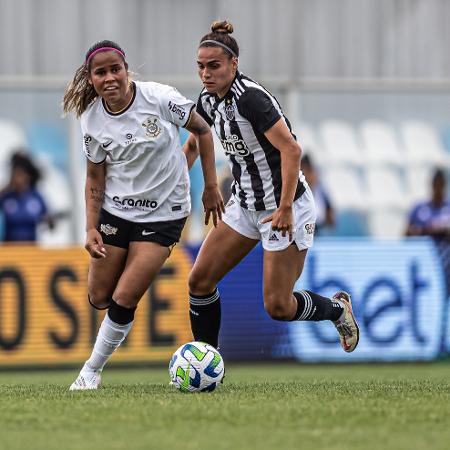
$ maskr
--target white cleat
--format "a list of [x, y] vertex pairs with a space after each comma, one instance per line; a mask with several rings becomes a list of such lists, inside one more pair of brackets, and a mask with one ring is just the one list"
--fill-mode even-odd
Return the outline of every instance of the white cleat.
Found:
[[333, 322], [338, 332], [339, 332], [341, 345], [344, 350], [349, 353], [354, 351], [359, 341], [359, 328], [353, 313], [351, 299], [350, 295], [344, 291], [339, 291], [333, 296], [333, 300], [337, 301], [343, 307], [344, 311], [340, 319], [334, 322]]
[[81, 371], [77, 378], [71, 385], [69, 389], [70, 391], [81, 390], [94, 390], [98, 389], [101, 385], [101, 371]]

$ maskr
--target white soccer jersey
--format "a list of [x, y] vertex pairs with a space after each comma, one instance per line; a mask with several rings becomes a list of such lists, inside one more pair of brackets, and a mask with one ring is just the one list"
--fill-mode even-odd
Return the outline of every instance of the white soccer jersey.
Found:
[[101, 98], [97, 98], [81, 116], [81, 124], [84, 140], [84, 150], [88, 159], [94, 163], [100, 163], [106, 160], [106, 184], [103, 208], [114, 215], [135, 222], [151, 222], [180, 219], [190, 214], [189, 178], [185, 155], [182, 151], [178, 131], [179, 126], [185, 126], [195, 105], [170, 86], [152, 82], [135, 82], [134, 97], [129, 107], [119, 114], [113, 114], [107, 111]]

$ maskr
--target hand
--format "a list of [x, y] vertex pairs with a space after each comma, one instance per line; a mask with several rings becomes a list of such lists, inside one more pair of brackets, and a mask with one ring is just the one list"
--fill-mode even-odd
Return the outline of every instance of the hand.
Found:
[[85, 248], [93, 258], [106, 258], [106, 252], [101, 235], [96, 229], [91, 229], [87, 231]]
[[216, 227], [218, 223], [218, 219], [222, 220], [222, 215], [225, 211], [225, 207], [221, 193], [217, 186], [210, 187], [205, 187], [202, 197], [202, 201], [204, 206], [205, 216], [205, 225], [208, 225], [211, 213], [212, 213], [214, 227]]
[[287, 232], [291, 242], [293, 238], [293, 218], [292, 207], [285, 207], [283, 208], [279, 208], [271, 214], [263, 219], [260, 223], [267, 223], [272, 221], [272, 230], [277, 231], [281, 231], [282, 236], [285, 237]]

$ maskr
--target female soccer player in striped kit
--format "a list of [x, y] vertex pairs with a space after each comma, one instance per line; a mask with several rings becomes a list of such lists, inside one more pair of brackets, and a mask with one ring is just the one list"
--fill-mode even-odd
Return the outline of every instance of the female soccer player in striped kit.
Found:
[[[190, 275], [190, 313], [192, 332], [196, 340], [205, 341], [217, 347], [220, 324], [220, 296], [217, 283], [261, 241], [264, 251], [264, 307], [274, 320], [289, 321], [305, 320], [312, 321], [331, 320], [338, 330], [342, 347], [347, 352], [352, 352], [358, 344], [359, 330], [353, 314], [350, 295], [340, 290], [330, 299], [306, 290], [293, 292], [294, 286], [302, 272], [308, 248], [312, 247], [316, 215], [312, 194], [300, 169], [301, 150], [277, 101], [267, 90], [238, 70], [239, 46], [231, 34], [234, 28], [226, 21], [212, 23], [212, 31], [201, 39], [197, 55], [198, 73], [204, 86], [197, 103], [197, 111], [216, 132], [228, 157], [233, 176], [232, 195], [222, 219], [216, 228], [212, 229], [204, 241]], [[184, 147], [190, 168], [199, 152], [199, 145], [192, 134]]]
[[101, 41], [92, 46], [87, 52], [84, 63], [77, 71], [64, 96], [64, 112], [74, 111], [81, 120], [87, 166], [85, 195], [86, 201], [86, 248], [91, 256], [88, 279], [89, 302], [96, 309], [109, 309], [102, 323], [91, 355], [84, 365], [70, 390], [98, 389], [101, 381], [101, 372], [108, 359], [126, 337], [132, 326], [137, 304], [156, 276], [179, 238], [190, 210], [189, 181], [186, 159], [179, 140], [178, 127], [184, 127], [192, 133], [200, 149], [205, 183], [203, 201], [208, 221], [211, 214], [215, 225], [224, 207], [217, 185], [212, 134], [209, 126], [194, 109], [195, 105], [172, 87], [156, 83], [132, 81], [129, 75], [125, 54], [118, 44], [110, 41]]

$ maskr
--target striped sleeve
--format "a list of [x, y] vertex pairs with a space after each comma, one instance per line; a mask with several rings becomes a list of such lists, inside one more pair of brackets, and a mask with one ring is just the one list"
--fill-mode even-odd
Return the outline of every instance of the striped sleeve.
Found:
[[200, 95], [197, 102], [196, 110], [198, 114], [200, 114], [203, 119], [211, 126], [213, 125], [213, 121], [211, 118], [206, 112], [203, 106], [203, 100], [204, 96], [202, 95]]
[[250, 122], [253, 127], [261, 133], [265, 132], [273, 126], [283, 115], [278, 111], [270, 97], [266, 93], [259, 89], [254, 88], [250, 88], [242, 94], [239, 103], [239, 112]]

